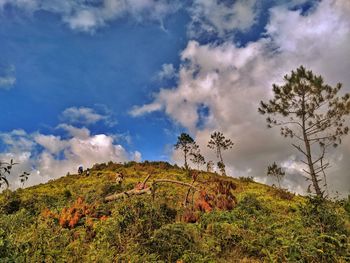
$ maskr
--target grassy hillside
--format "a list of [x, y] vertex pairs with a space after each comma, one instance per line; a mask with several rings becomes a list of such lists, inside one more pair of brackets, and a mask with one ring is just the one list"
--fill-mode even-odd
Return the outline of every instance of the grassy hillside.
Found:
[[[114, 163], [95, 165], [88, 175], [69, 175], [47, 183], [13, 192], [7, 191], [0, 194], [0, 262], [346, 262], [350, 260], [349, 247], [349, 202], [322, 202], [318, 200], [294, 195], [247, 179], [234, 179], [203, 172], [199, 173], [195, 185], [197, 192], [189, 194], [189, 203], [185, 209], [183, 203], [188, 190], [187, 186], [170, 183], [158, 183], [155, 191], [150, 194], [136, 195], [109, 202], [104, 201], [106, 196], [131, 190], [150, 174], [152, 175], [146, 183], [148, 188], [156, 180], [161, 178], [190, 183], [193, 177], [181, 169], [163, 162], [147, 163], [130, 163], [123, 165]], [[115, 177], [116, 172], [125, 175], [122, 185], [117, 184]]]

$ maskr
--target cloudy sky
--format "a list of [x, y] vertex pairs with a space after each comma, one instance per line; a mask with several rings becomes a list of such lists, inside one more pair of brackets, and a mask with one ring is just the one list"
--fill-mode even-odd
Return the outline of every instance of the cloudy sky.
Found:
[[[220, 130], [235, 143], [233, 149], [224, 153], [230, 176], [252, 176], [261, 182], [274, 183], [265, 177], [267, 165], [275, 161], [284, 167], [288, 174], [283, 183], [284, 187], [302, 193], [307, 185], [301, 171], [300, 157], [285, 139], [279, 136], [279, 130], [267, 130], [264, 118], [257, 113], [258, 102], [271, 97], [271, 83], [281, 83], [283, 76], [302, 64], [325, 78], [326, 83], [333, 85], [339, 82], [344, 84], [344, 92], [350, 92], [350, 0], [275, 0], [271, 1], [249, 0], [194, 0], [190, 1], [164, 0], [0, 0], [0, 93], [1, 103], [0, 144], [0, 159], [7, 160], [13, 158], [20, 163], [15, 171], [27, 170], [32, 173], [27, 185], [43, 182], [75, 171], [80, 164], [88, 167], [97, 162], [137, 160], [162, 160], [181, 163], [181, 157], [172, 148], [179, 133], [188, 132], [197, 140], [207, 160], [215, 160], [215, 156], [206, 146], [211, 131]], [[329, 171], [330, 191], [346, 194], [350, 191], [350, 137], [336, 150], [328, 154], [333, 167]]]

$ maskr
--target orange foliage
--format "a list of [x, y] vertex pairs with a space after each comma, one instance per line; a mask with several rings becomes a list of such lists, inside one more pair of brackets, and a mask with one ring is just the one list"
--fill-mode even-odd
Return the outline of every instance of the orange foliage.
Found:
[[105, 219], [109, 218], [105, 215], [98, 215], [100, 214], [95, 212], [95, 206], [90, 205], [86, 203], [80, 196], [71, 206], [67, 208], [63, 208], [60, 213], [56, 214], [49, 210], [50, 209], [45, 209], [42, 213], [43, 218], [57, 219], [59, 224], [61, 227], [73, 229], [80, 223], [82, 219], [85, 219], [85, 225], [89, 226], [93, 226], [93, 219], [107, 220]]
[[213, 209], [224, 210], [232, 210], [237, 203], [236, 198], [231, 191], [236, 189], [236, 185], [232, 182], [227, 180], [220, 179], [216, 179], [212, 184], [207, 184], [210, 186], [203, 187], [198, 196], [194, 204], [193, 210], [186, 210], [183, 215], [183, 220], [186, 222], [193, 223], [199, 220], [199, 216], [196, 211], [207, 213], [212, 211]]

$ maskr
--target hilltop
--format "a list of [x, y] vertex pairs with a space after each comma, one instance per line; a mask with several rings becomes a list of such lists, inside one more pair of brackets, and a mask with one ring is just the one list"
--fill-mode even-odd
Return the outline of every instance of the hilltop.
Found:
[[[88, 173], [67, 175], [47, 183], [15, 191], [4, 191], [0, 196], [0, 262], [263, 262], [345, 262], [350, 259], [349, 248], [349, 200], [340, 202], [326, 201], [322, 202], [318, 199], [294, 195], [289, 192], [255, 182], [249, 178], [236, 179], [202, 171], [188, 171], [164, 162], [153, 162], [117, 164], [111, 162], [107, 164], [97, 164], [90, 169]], [[106, 197], [115, 195], [119, 198], [107, 202]], [[117, 182], [116, 174], [123, 175], [122, 183]], [[192, 183], [196, 191], [187, 191]], [[183, 206], [187, 195], [188, 204]], [[139, 194], [130, 196], [130, 191]], [[148, 176], [147, 183], [142, 184]]]

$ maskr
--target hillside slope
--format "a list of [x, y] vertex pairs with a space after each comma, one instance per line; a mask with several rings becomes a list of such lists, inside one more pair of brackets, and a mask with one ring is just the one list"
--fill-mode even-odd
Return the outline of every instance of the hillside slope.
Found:
[[[223, 177], [213, 173], [199, 172], [188, 173], [182, 169], [163, 162], [146, 163], [136, 163], [132, 162], [123, 165], [112, 163], [95, 165], [90, 171], [90, 175], [69, 175], [47, 183], [13, 192], [7, 191], [0, 194], [0, 262], [264, 262], [345, 262], [350, 260], [349, 247], [349, 214], [344, 207], [348, 207], [350, 203], [338, 202], [322, 202], [318, 200], [294, 195], [247, 179], [238, 179]], [[153, 188], [144, 194], [129, 196], [123, 194], [122, 198], [108, 202], [104, 198], [116, 193], [122, 193], [140, 187], [140, 182], [151, 174], [144, 188]], [[195, 190], [188, 192], [189, 186], [168, 182], [153, 184], [156, 180], [164, 179], [191, 184], [196, 175]], [[123, 174], [124, 178], [122, 183], [118, 184], [115, 177], [116, 173]], [[188, 193], [188, 204], [185, 209], [183, 203]]]

